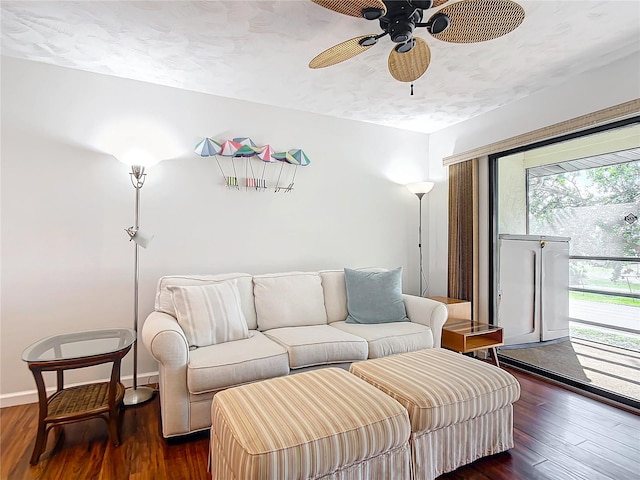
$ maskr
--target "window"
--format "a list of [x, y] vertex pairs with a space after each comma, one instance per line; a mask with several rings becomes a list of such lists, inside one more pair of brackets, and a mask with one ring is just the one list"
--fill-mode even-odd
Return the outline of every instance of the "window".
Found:
[[[634, 362], [640, 362], [640, 201], [640, 118], [635, 118], [500, 154], [490, 156], [491, 202], [492, 264], [496, 265], [493, 284], [492, 317], [497, 324], [500, 316], [499, 277], [499, 239], [501, 234], [558, 237], [570, 237], [567, 280], [560, 284], [568, 301], [569, 337], [544, 342], [541, 337], [529, 344], [509, 345], [500, 351], [501, 358], [520, 366], [636, 407], [640, 406], [640, 394]], [[544, 297], [537, 308], [544, 309]]]

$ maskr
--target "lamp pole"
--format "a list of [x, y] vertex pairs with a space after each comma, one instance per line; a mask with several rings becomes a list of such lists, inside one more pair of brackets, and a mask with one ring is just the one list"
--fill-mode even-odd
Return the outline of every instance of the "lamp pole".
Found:
[[422, 239], [422, 199], [425, 194], [430, 192], [434, 186], [434, 182], [418, 182], [416, 183], [408, 184], [407, 187], [411, 193], [413, 193], [419, 198], [419, 227], [418, 231], [419, 263], [419, 294], [421, 297], [425, 293], [423, 290], [423, 281], [424, 277], [423, 264]]
[[133, 387], [125, 390], [123, 402], [125, 406], [132, 406], [140, 404], [150, 400], [153, 396], [154, 390], [147, 386], [138, 387], [137, 382], [138, 348], [138, 330], [139, 308], [139, 245], [135, 237], [139, 229], [140, 205], [140, 191], [144, 183], [146, 177], [144, 166], [136, 165], [132, 165], [132, 170], [130, 174], [130, 178], [135, 190], [135, 207], [134, 226], [126, 230], [134, 242], [134, 306], [133, 304], [134, 329], [136, 333], [136, 339], [133, 346]]
[[423, 264], [422, 241], [422, 199], [424, 195], [424, 192], [420, 192], [415, 194], [419, 200], [419, 237], [418, 241], [419, 253], [419, 276], [420, 274], [419, 283], [419, 296], [423, 296]]

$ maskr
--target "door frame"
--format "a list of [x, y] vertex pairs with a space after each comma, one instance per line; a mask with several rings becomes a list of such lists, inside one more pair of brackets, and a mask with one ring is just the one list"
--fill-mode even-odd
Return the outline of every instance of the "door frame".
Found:
[[[612, 122], [553, 138], [489, 155], [488, 160], [488, 177], [489, 182], [488, 203], [488, 266], [489, 297], [488, 302], [488, 322], [497, 325], [498, 263], [499, 236], [498, 231], [498, 158], [570, 140], [627, 126], [633, 124], [640, 123], [640, 114], [625, 119]], [[527, 371], [561, 384], [579, 392], [585, 392], [620, 408], [627, 409], [631, 408], [634, 413], [640, 412], [640, 402], [604, 389], [559, 374], [500, 354], [498, 348], [498, 355], [502, 363]], [[529, 225], [527, 221], [527, 234]]]

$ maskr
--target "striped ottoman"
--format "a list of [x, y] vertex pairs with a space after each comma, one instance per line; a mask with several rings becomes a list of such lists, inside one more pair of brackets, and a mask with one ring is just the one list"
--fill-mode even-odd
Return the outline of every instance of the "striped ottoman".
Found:
[[363, 479], [410, 479], [411, 453], [408, 441], [411, 430], [406, 410], [402, 405], [369, 384], [339, 368], [323, 368], [228, 389], [215, 395], [212, 403], [211, 452], [211, 472], [214, 479], [250, 480]]
[[515, 377], [500, 368], [445, 349], [435, 348], [355, 363], [351, 365], [350, 372], [370, 383], [402, 404], [407, 409], [411, 423], [411, 445], [415, 479], [433, 479], [484, 456], [498, 453], [513, 447], [513, 413], [512, 404], [520, 397], [520, 386]]

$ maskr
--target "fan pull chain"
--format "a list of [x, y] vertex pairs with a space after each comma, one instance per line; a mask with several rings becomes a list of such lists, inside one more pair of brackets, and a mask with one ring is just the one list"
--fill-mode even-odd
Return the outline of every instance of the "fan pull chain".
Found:
[[413, 82], [412, 81], [411, 86], [410, 95], [413, 96], [414, 94], [413, 86], [414, 87]]

